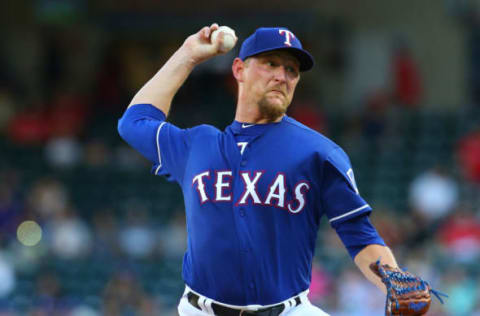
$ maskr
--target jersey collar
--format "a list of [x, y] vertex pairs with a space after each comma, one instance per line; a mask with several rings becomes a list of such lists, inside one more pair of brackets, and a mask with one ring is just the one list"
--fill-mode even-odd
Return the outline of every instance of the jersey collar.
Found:
[[240, 122], [235, 120], [233, 122], [229, 127], [235, 135], [257, 135], [262, 133], [266, 130], [274, 126], [281, 124], [286, 119], [287, 115], [284, 115], [281, 120], [282, 121], [278, 122], [263, 124], [256, 124]]

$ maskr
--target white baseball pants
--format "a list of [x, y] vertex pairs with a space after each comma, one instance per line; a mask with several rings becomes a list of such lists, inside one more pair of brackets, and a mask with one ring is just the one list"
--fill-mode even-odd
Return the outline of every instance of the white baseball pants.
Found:
[[[312, 305], [308, 299], [307, 295], [308, 291], [300, 295], [301, 304], [292, 307], [290, 303], [291, 299], [282, 302], [285, 306], [285, 308], [279, 316], [329, 316], [329, 315], [316, 306]], [[214, 301], [205, 297], [200, 294], [199, 302], [199, 306], [203, 309], [200, 310], [190, 304], [189, 304], [186, 293], [191, 290], [187, 287], [182, 297], [178, 306], [178, 311], [180, 316], [211, 316], [215, 315], [212, 310], [211, 305]]]

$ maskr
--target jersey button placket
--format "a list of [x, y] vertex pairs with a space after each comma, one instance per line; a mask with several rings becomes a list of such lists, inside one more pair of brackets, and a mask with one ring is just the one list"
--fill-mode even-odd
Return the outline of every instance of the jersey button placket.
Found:
[[[247, 153], [244, 153], [242, 159], [241, 163], [240, 161], [240, 166], [243, 167], [245, 167], [247, 164], [247, 162], [245, 158], [246, 154]], [[239, 214], [241, 217], [245, 217], [245, 209], [244, 207], [240, 207], [239, 210]]]
[[[242, 167], [246, 167], [247, 165], [247, 157], [249, 152], [248, 150], [244, 150], [244, 151], [241, 158], [240, 166]], [[248, 149], [250, 147], [248, 143], [247, 146]]]
[[[243, 238], [242, 239], [243, 235], [240, 236], [241, 244], [240, 253], [245, 266], [248, 266], [251, 262], [250, 254], [251, 252], [247, 239]], [[238, 216], [241, 220], [238, 222], [241, 227], [242, 225], [244, 230], [248, 230], [247, 226], [243, 226], [248, 224], [248, 217], [246, 217], [246, 212], [247, 208], [241, 205], [237, 205]], [[255, 286], [252, 280], [252, 276], [249, 271], [245, 271], [246, 273], [245, 277], [245, 281], [248, 281], [247, 286], [252, 293], [247, 295], [255, 299]], [[247, 156], [248, 157], [249, 150], [244, 150], [241, 159], [239, 163], [239, 167], [240, 171], [244, 171], [248, 164]], [[244, 184], [239, 175], [238, 180], [238, 187], [243, 188]], [[237, 199], [241, 197], [241, 189], [239, 193], [240, 195]], [[247, 144], [247, 148], [249, 148], [251, 144]]]

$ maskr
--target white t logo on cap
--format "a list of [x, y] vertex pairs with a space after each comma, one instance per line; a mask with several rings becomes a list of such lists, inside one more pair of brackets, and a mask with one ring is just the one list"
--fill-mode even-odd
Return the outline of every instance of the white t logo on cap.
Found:
[[292, 45], [290, 41], [291, 38], [295, 38], [295, 36], [291, 31], [283, 29], [280, 29], [279, 32], [280, 35], [284, 35], [285, 33], [286, 41], [283, 43], [289, 46], [293, 46]]

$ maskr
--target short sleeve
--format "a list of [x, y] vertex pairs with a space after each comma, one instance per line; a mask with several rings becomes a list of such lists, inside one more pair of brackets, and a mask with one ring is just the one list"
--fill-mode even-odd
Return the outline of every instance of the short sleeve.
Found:
[[342, 149], [336, 147], [329, 155], [324, 162], [323, 169], [323, 174], [321, 190], [321, 197], [323, 210], [329, 220], [330, 224], [334, 227], [338, 224], [346, 220], [353, 218], [362, 214], [371, 212], [371, 208], [365, 200], [360, 195], [355, 180], [353, 171], [348, 157]]
[[180, 183], [183, 179], [189, 148], [189, 138], [188, 129], [181, 129], [174, 125], [169, 123], [166, 123], [158, 128], [156, 135], [156, 142], [158, 157], [158, 161], [152, 168], [152, 172], [156, 175], [165, 176], [170, 181], [176, 181]]
[[188, 149], [188, 130], [181, 129], [165, 121], [166, 118], [164, 113], [150, 104], [137, 104], [128, 108], [118, 123], [118, 129], [119, 133], [123, 139], [145, 157], [153, 163], [152, 173], [165, 176], [170, 181], [180, 181], [183, 177]]

